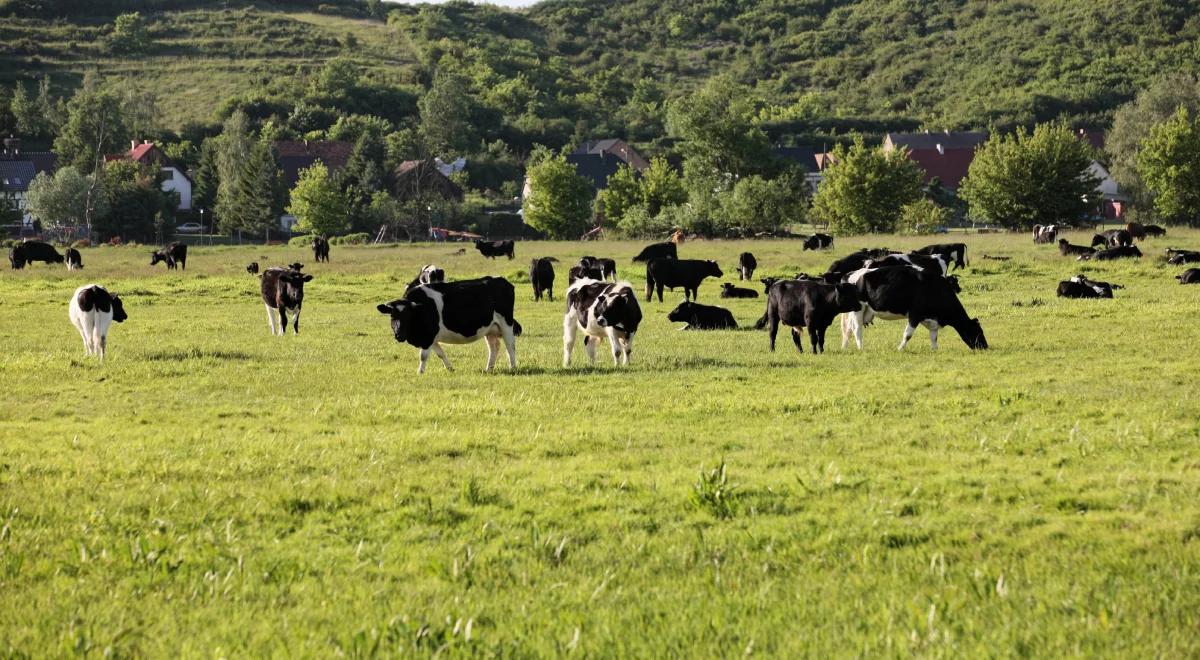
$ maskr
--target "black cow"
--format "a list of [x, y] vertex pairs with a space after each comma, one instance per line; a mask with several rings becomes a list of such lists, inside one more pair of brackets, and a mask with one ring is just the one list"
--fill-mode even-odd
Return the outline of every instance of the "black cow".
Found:
[[246, 268], [246, 272], [253, 275], [257, 275], [260, 269], [258, 262], [251, 262]]
[[1161, 237], [1166, 235], [1167, 230], [1159, 225], [1151, 224], [1144, 227], [1145, 234], [1149, 237]]
[[1064, 256], [1068, 256], [1091, 255], [1095, 250], [1093, 247], [1071, 244], [1066, 238], [1058, 240], [1060, 254]]
[[10, 264], [13, 269], [22, 269], [25, 265], [34, 261], [41, 261], [47, 264], [62, 263], [66, 260], [51, 244], [39, 241], [25, 241], [14, 246], [9, 253]]
[[83, 269], [81, 254], [77, 249], [68, 247], [65, 251], [65, 262], [68, 270]]
[[782, 280], [771, 287], [768, 296], [766, 314], [769, 326], [770, 350], [774, 352], [779, 324], [790, 326], [794, 343], [798, 351], [803, 352], [800, 328], [808, 328], [813, 353], [824, 352], [825, 334], [837, 314], [860, 311], [861, 307], [858, 297], [858, 288], [851, 284], [830, 284], [815, 280]]
[[286, 267], [290, 269], [297, 271], [302, 271], [304, 265], [299, 262], [293, 262]]
[[953, 265], [956, 270], [967, 266], [966, 256], [967, 246], [963, 243], [952, 243], [948, 244], [937, 244], [931, 245], [912, 251], [911, 254], [930, 256], [939, 256], [949, 265]]
[[604, 279], [602, 269], [581, 265], [575, 265], [570, 268], [568, 274], [568, 284], [570, 285], [581, 279], [590, 279], [599, 281]]
[[661, 258], [648, 262], [646, 290], [647, 301], [651, 301], [653, 292], [657, 290], [658, 300], [662, 302], [663, 287], [673, 290], [677, 287], [684, 287], [685, 300], [694, 299], [698, 296], [698, 287], [706, 277], [722, 277], [723, 273], [715, 261], [707, 260], [684, 260]]
[[881, 258], [868, 260], [864, 267], [877, 268], [896, 266], [906, 266], [929, 270], [943, 276], [948, 273], [948, 264], [940, 254], [928, 255], [912, 253], [908, 254], [894, 253]]
[[1073, 277], [1069, 280], [1060, 282], [1056, 291], [1058, 297], [1077, 298], [1113, 298], [1113, 290], [1124, 288], [1120, 285], [1116, 285], [1105, 282], [1091, 280], [1081, 274]]
[[720, 298], [734, 298], [738, 299], [759, 298], [758, 292], [751, 289], [737, 287], [730, 283], [723, 283]]
[[529, 273], [534, 293], [534, 297], [535, 301], [541, 301], [544, 291], [548, 296], [550, 301], [553, 301], [553, 286], [555, 275], [552, 263], [549, 258], [538, 258], [532, 260]]
[[632, 341], [642, 319], [642, 315], [635, 291], [628, 282], [609, 283], [592, 280], [584, 280], [572, 284], [567, 291], [567, 309], [564, 319], [564, 349], [563, 366], [568, 367], [578, 331], [583, 331], [585, 351], [591, 362], [595, 362], [596, 349], [602, 338], [608, 337], [615, 364], [629, 365], [632, 349]]
[[[1128, 245], [1127, 246], [1113, 247], [1105, 250], [1101, 250], [1094, 253], [1091, 258], [1101, 261], [1123, 258], [1139, 258], [1143, 256], [1142, 252], [1136, 246]], [[1085, 260], [1090, 255], [1081, 255], [1080, 259]]]
[[1033, 242], [1036, 244], [1044, 244], [1055, 243], [1059, 229], [1058, 225], [1045, 225], [1035, 224], [1033, 227]]
[[604, 258], [600, 258], [593, 256], [585, 256], [580, 258], [578, 265], [582, 266], [588, 269], [599, 271], [601, 275], [600, 279], [604, 280], [611, 279], [615, 282], [617, 275], [615, 259]]
[[494, 368], [501, 339], [505, 342], [511, 369], [516, 369], [515, 337], [522, 334], [521, 325], [514, 319], [515, 288], [505, 278], [485, 277], [479, 279], [433, 283], [419, 286], [405, 294], [404, 298], [377, 305], [378, 312], [390, 316], [395, 341], [409, 344], [420, 349], [418, 373], [424, 373], [430, 352], [436, 353], [449, 371], [453, 369], [440, 343], [467, 344], [486, 338], [489, 352], [486, 372]]
[[802, 250], [814, 250], [831, 248], [833, 244], [833, 236], [821, 233], [816, 233], [806, 238], [803, 243]]
[[1186, 250], [1171, 248], [1166, 249], [1168, 256], [1167, 264], [1178, 265], [1189, 263], [1195, 263], [1200, 262], [1200, 251]]
[[1131, 237], [1139, 241], [1144, 240], [1147, 235], [1145, 226], [1137, 222], [1128, 222], [1125, 229], [1127, 230]]
[[314, 255], [314, 259], [318, 262], [329, 262], [330, 245], [328, 239], [323, 235], [314, 237], [311, 247]]
[[682, 322], [688, 324], [682, 329], [687, 330], [710, 330], [737, 329], [737, 324], [731, 312], [724, 308], [685, 301], [681, 303], [668, 314], [668, 319], [673, 322]]
[[188, 245], [178, 242], [173, 242], [152, 253], [151, 266], [155, 265], [161, 261], [166, 263], [168, 270], [175, 269], [177, 266], [186, 271], [186, 264]]
[[514, 258], [514, 240], [491, 241], [475, 240], [475, 248], [484, 256], [493, 259], [499, 256], [507, 256], [510, 260]]
[[738, 266], [739, 280], [745, 281], [749, 281], [753, 279], [753, 274], [757, 267], [757, 261], [753, 254], [749, 252], [744, 252], [739, 255]]
[[678, 259], [676, 243], [671, 242], [665, 242], [652, 244], [644, 248], [638, 255], [633, 258], [633, 262], [649, 262], [658, 259], [667, 258], [674, 259]]
[[886, 248], [876, 248], [872, 249], [861, 249], [833, 262], [828, 269], [825, 277], [826, 281], [840, 281], [841, 276], [847, 275], [864, 267], [867, 261], [887, 256], [892, 252]]
[[1133, 238], [1129, 231], [1125, 229], [1112, 229], [1094, 235], [1091, 244], [1093, 246], [1122, 247], [1133, 245]]
[[[261, 277], [261, 288], [262, 296], [267, 312], [269, 324], [272, 334], [285, 335], [288, 322], [287, 312], [292, 311], [294, 316], [293, 323], [294, 334], [298, 334], [299, 319], [304, 293], [304, 283], [312, 280], [314, 276], [302, 274], [296, 269], [272, 267], [265, 270]], [[279, 318], [278, 332], [276, 325], [276, 314]]]
[[445, 282], [445, 273], [443, 269], [432, 264], [427, 264], [419, 271], [417, 276], [406, 286], [405, 292], [410, 291], [418, 286], [435, 282]]
[[1189, 284], [1200, 283], [1200, 269], [1194, 268], [1189, 268], [1180, 275], [1175, 277], [1180, 281], [1181, 284]]
[[867, 270], [858, 276], [856, 284], [863, 305], [860, 310], [844, 316], [842, 326], [842, 346], [846, 346], [850, 333], [854, 335], [857, 347], [862, 348], [862, 328], [875, 317], [887, 320], [907, 318], [907, 325], [898, 349], [903, 350], [915, 331], [917, 324], [929, 328], [932, 348], [937, 349], [937, 336], [939, 328], [947, 326], [954, 328], [970, 349], [987, 349], [988, 345], [978, 319], [970, 318], [956, 295], [952, 281], [933, 272], [906, 267]]

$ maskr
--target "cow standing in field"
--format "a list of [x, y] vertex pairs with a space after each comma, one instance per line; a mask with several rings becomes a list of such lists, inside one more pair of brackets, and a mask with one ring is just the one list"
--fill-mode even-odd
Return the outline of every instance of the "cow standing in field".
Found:
[[119, 296], [108, 292], [105, 288], [97, 284], [90, 284], [77, 288], [69, 304], [69, 318], [82, 337], [86, 355], [97, 355], [102, 363], [105, 357], [108, 331], [112, 321], [120, 323], [128, 318]]
[[186, 264], [188, 245], [178, 242], [174, 242], [152, 253], [150, 265], [153, 266], [160, 262], [166, 262], [168, 270], [174, 270], [177, 266], [186, 271]]
[[668, 258], [673, 259], [677, 259], [677, 245], [673, 242], [665, 242], [652, 244], [644, 248], [638, 255], [633, 258], [633, 262], [649, 262], [658, 259]]
[[1125, 229], [1129, 233], [1132, 238], [1141, 241], [1145, 239], [1147, 235], [1146, 228], [1141, 223], [1133, 222], [1128, 222]]
[[918, 254], [914, 253], [909, 254], [895, 253], [881, 258], [868, 260], [864, 267], [873, 268], [878, 268], [894, 266], [910, 266], [923, 270], [927, 269], [940, 275], [945, 276], [948, 272], [948, 265], [941, 255], [937, 254], [931, 255]]
[[846, 346], [852, 333], [857, 346], [862, 349], [862, 328], [876, 317], [886, 320], [907, 319], [907, 324], [898, 349], [903, 350], [915, 331], [917, 324], [929, 328], [932, 347], [936, 350], [938, 329], [948, 326], [954, 328], [970, 349], [986, 349], [988, 345], [978, 319], [969, 317], [957, 297], [953, 281], [934, 272], [907, 267], [894, 267], [875, 269], [865, 269], [852, 275], [849, 280], [858, 287], [861, 310], [842, 316], [842, 347]]
[[832, 248], [834, 239], [831, 235], [820, 233], [815, 233], [805, 239], [802, 246], [802, 251]]
[[35, 261], [40, 261], [47, 264], [61, 263], [65, 262], [65, 257], [56, 250], [51, 244], [39, 241], [25, 241], [15, 245], [10, 251], [9, 256], [11, 267], [15, 269], [22, 269], [25, 265]]
[[1033, 227], [1033, 242], [1036, 244], [1050, 244], [1056, 241], [1059, 228], [1057, 225], [1045, 225], [1035, 224]]
[[585, 351], [591, 363], [595, 362], [597, 346], [603, 338], [608, 337], [615, 365], [628, 365], [631, 357], [633, 339], [642, 319], [642, 315], [635, 291], [629, 282], [608, 283], [591, 279], [584, 279], [571, 284], [567, 291], [567, 310], [563, 320], [564, 342], [563, 366], [568, 367], [578, 332], [583, 330]]
[[[293, 332], [298, 335], [299, 329], [299, 320], [304, 294], [304, 284], [312, 280], [314, 276], [302, 274], [298, 269], [274, 267], [265, 270], [261, 276], [261, 291], [272, 335], [285, 336], [288, 322], [287, 313], [293, 312]], [[280, 319], [277, 330], [276, 315]]]
[[744, 252], [739, 255], [738, 264], [739, 281], [749, 281], [753, 279], [753, 274], [757, 267], [757, 261], [753, 254], [749, 252]]
[[484, 256], [493, 259], [499, 256], [506, 256], [511, 260], [515, 257], [515, 252], [514, 241], [510, 240], [493, 241], [475, 240], [475, 248]]
[[928, 256], [939, 256], [947, 264], [953, 266], [955, 270], [963, 268], [967, 265], [966, 256], [967, 246], [963, 243], [950, 243], [948, 244], [936, 244], [927, 246], [911, 252], [910, 254]]
[[719, 294], [721, 298], [732, 299], [742, 299], [759, 298], [758, 292], [751, 289], [737, 287], [730, 283], [723, 283], [721, 292]]
[[1200, 269], [1194, 268], [1189, 268], [1175, 278], [1180, 281], [1180, 284], [1193, 284], [1200, 283]]
[[541, 301], [544, 291], [548, 296], [549, 300], [553, 302], [553, 286], [555, 275], [552, 263], [549, 258], [538, 258], [531, 261], [529, 274], [534, 293], [534, 297], [535, 301]]
[[774, 353], [778, 329], [781, 324], [790, 327], [794, 344], [799, 352], [803, 352], [800, 329], [807, 328], [814, 353], [823, 353], [826, 331], [838, 314], [855, 312], [861, 309], [857, 287], [851, 284], [831, 284], [814, 280], [781, 280], [770, 287], [766, 311], [770, 342], [770, 350]]
[[1095, 252], [1094, 248], [1088, 246], [1076, 245], [1070, 243], [1067, 239], [1063, 238], [1058, 240], [1058, 245], [1061, 256], [1073, 256], [1090, 255]]
[[615, 282], [617, 277], [616, 262], [614, 259], [604, 258], [600, 258], [593, 256], [584, 256], [579, 259], [578, 265], [592, 271], [598, 271], [602, 280], [611, 280]]
[[311, 245], [315, 262], [329, 262], [330, 246], [327, 236], [321, 235], [314, 238]]
[[75, 270], [83, 268], [81, 253], [76, 248], [66, 248], [64, 256], [67, 270]]
[[257, 275], [259, 273], [260, 269], [258, 262], [251, 262], [246, 268], [246, 272], [253, 275]]
[[1094, 235], [1090, 246], [1104, 246], [1109, 248], [1118, 247], [1127, 247], [1133, 245], [1133, 237], [1126, 229], [1112, 229]]
[[592, 267], [588, 265], [577, 264], [569, 269], [568, 276], [568, 284], [570, 285], [581, 279], [592, 279], [600, 281], [604, 280], [602, 270], [598, 267]]
[[713, 330], [736, 329], [738, 326], [735, 319], [730, 311], [724, 308], [685, 301], [681, 303], [668, 314], [668, 321], [686, 323], [682, 330]]
[[863, 268], [869, 260], [886, 257], [892, 252], [886, 248], [877, 248], [873, 249], [861, 249], [833, 262], [827, 271], [826, 275], [823, 279], [834, 282], [840, 281], [844, 277]]
[[646, 296], [648, 303], [652, 298], [652, 294], [656, 290], [660, 302], [662, 302], [663, 287], [673, 290], [677, 287], [684, 287], [685, 300], [697, 299], [699, 286], [706, 277], [722, 277], [723, 273], [715, 261], [707, 260], [682, 260], [661, 258], [650, 262], [647, 266]]
[[485, 338], [489, 351], [486, 371], [493, 371], [502, 339], [506, 347], [511, 370], [516, 368], [516, 337], [522, 334], [521, 325], [514, 319], [515, 289], [505, 278], [484, 277], [479, 279], [433, 283], [420, 286], [406, 293], [404, 298], [377, 305], [377, 311], [390, 317], [394, 337], [397, 342], [409, 344], [420, 349], [418, 373], [423, 375], [430, 352], [438, 356], [449, 371], [454, 371], [440, 343], [468, 344]]

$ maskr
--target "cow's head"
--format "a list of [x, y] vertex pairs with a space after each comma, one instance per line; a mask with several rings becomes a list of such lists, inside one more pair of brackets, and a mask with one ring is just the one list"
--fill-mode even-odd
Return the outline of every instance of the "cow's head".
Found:
[[965, 343], [973, 350], [978, 349], [988, 349], [988, 344], [978, 318], [971, 318], [957, 325], [956, 330]]
[[21, 252], [17, 248], [12, 248], [9, 253], [10, 264], [12, 269], [21, 269], [25, 266], [25, 261]]
[[397, 342], [405, 342], [411, 336], [416, 315], [416, 307], [420, 304], [404, 299], [399, 299], [391, 302], [377, 305], [377, 311], [390, 316], [394, 337]]
[[625, 288], [616, 293], [602, 296], [597, 300], [594, 311], [597, 324], [603, 327], [612, 327], [630, 333], [636, 332], [642, 318], [641, 312], [635, 296], [632, 290]]
[[113, 316], [113, 321], [120, 323], [124, 321], [128, 318], [127, 314], [123, 306], [123, 303], [118, 295], [112, 293], [111, 300]]
[[303, 287], [304, 283], [312, 280], [313, 276], [309, 274], [303, 274], [296, 270], [283, 271], [279, 277], [279, 285], [283, 294], [295, 303], [300, 304], [303, 298]]
[[805, 250], [816, 250], [819, 244], [819, 239], [815, 236], [810, 236], [803, 242], [802, 249]]
[[719, 267], [716, 261], [710, 260], [706, 260], [706, 275], [716, 277], [723, 277], [723, 273]]
[[290, 264], [289, 263], [288, 268], [298, 272], [302, 270], [304, 266], [302, 263], [297, 262]]
[[837, 284], [834, 289], [834, 303], [838, 312], [853, 312], [862, 309], [862, 304], [859, 299], [859, 293], [858, 289], [854, 284]]
[[691, 322], [695, 315], [695, 303], [685, 301], [681, 303], [668, 314], [668, 320], [674, 322]]
[[1103, 235], [1099, 234], [1095, 234], [1092, 239], [1091, 246], [1104, 245], [1107, 243], [1107, 239]]
[[956, 294], [961, 293], [961, 286], [957, 275], [948, 275], [944, 277], [947, 282], [951, 290]]
[[764, 292], [769, 293], [773, 285], [778, 282], [780, 278], [772, 277], [761, 278], [760, 281], [764, 286]]
[[167, 257], [163, 254], [157, 251], [152, 252], [150, 265], [152, 266], [162, 261], [167, 261]]

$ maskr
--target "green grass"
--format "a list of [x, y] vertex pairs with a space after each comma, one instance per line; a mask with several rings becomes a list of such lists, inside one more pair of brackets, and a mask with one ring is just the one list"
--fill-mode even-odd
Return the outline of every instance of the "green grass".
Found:
[[[561, 367], [561, 301], [534, 304], [523, 270], [532, 256], [556, 255], [565, 265], [584, 252], [615, 257], [638, 286], [634, 243], [520, 243], [515, 261], [449, 255], [456, 246], [334, 248], [332, 264], [312, 264], [300, 336], [271, 337], [248, 263], [311, 262], [306, 251], [281, 247], [192, 248], [186, 273], [150, 268], [146, 248], [85, 249], [83, 272], [41, 266], [0, 273], [0, 581], [0, 655], [303, 656], [417, 654], [640, 657], [783, 656], [1091, 656], [1186, 657], [1200, 655], [1200, 426], [1194, 310], [1200, 287], [1180, 287], [1157, 254], [1167, 245], [1200, 245], [1200, 233], [1172, 230], [1170, 241], [1147, 242], [1145, 260], [1083, 266], [1021, 236], [972, 235], [962, 300], [981, 319], [992, 350], [972, 352], [949, 330], [934, 353], [922, 328], [903, 354], [895, 350], [903, 324], [881, 321], [866, 330], [866, 350], [839, 351], [834, 326], [825, 355], [796, 354], [786, 339], [772, 355], [762, 331], [679, 332], [664, 317], [674, 302], [648, 304], [629, 369], [614, 369], [604, 349], [597, 367]], [[484, 374], [485, 344], [447, 347], [454, 374], [434, 359], [418, 378], [416, 348], [397, 344], [374, 304], [396, 298], [423, 263], [438, 263], [453, 278], [499, 273], [518, 286], [519, 370]], [[872, 237], [840, 241], [831, 253], [802, 253], [798, 242], [707, 242], [682, 245], [682, 256], [718, 258], [730, 275], [738, 251], [753, 250], [765, 275], [817, 271], [856, 245], [911, 247], [928, 240]], [[66, 312], [72, 290], [89, 281], [122, 293], [131, 319], [111, 330], [107, 363], [87, 359]], [[1128, 286], [1112, 301], [1056, 300], [1055, 283], [1079, 271]], [[763, 301], [728, 301], [739, 321], [749, 325], [761, 312]], [[701, 302], [718, 303], [712, 281], [701, 287]]]

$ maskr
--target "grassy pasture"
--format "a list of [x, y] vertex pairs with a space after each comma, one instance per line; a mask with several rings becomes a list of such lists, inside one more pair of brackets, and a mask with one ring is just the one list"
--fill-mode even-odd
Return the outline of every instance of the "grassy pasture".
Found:
[[[605, 348], [593, 369], [576, 347], [575, 365], [561, 368], [561, 301], [534, 304], [525, 271], [531, 256], [557, 255], [561, 294], [568, 262], [585, 253], [616, 257], [636, 286], [643, 282], [632, 243], [520, 243], [515, 261], [449, 255], [457, 246], [333, 247], [332, 264], [312, 264], [309, 252], [285, 247], [192, 247], [187, 272], [150, 268], [147, 248], [89, 248], [82, 273], [41, 266], [0, 273], [0, 558], [0, 655], [304, 656], [417, 654], [634, 657], [783, 656], [1090, 656], [1191, 657], [1200, 654], [1200, 434], [1195, 287], [1179, 286], [1159, 255], [1165, 245], [1200, 246], [1200, 232], [1173, 231], [1169, 240], [1147, 241], [1142, 261], [1081, 265], [1021, 236], [972, 235], [961, 299], [983, 325], [992, 350], [971, 353], [950, 329], [933, 353], [924, 329], [898, 354], [901, 322], [878, 322], [867, 330], [865, 351], [840, 351], [834, 326], [824, 355], [796, 354], [787, 337], [773, 355], [762, 331], [682, 333], [664, 318], [680, 295], [646, 305], [630, 369], [615, 369]], [[485, 344], [447, 347], [454, 374], [432, 357], [427, 375], [416, 376], [417, 349], [397, 344], [374, 304], [394, 299], [423, 263], [438, 263], [452, 279], [499, 273], [518, 286], [519, 370], [484, 374]], [[796, 241], [687, 243], [681, 256], [719, 259], [730, 282], [737, 252], [753, 250], [765, 275], [814, 272], [858, 246], [916, 247], [927, 239], [867, 237], [839, 240], [833, 252], [802, 253]], [[279, 265], [298, 259], [312, 272], [299, 336], [271, 337], [248, 261]], [[86, 359], [66, 306], [75, 287], [97, 281], [122, 294], [131, 319], [111, 330], [107, 363]], [[1056, 282], [1078, 272], [1128, 286], [1110, 301], [1057, 300]], [[762, 298], [726, 304], [747, 326], [762, 312]], [[701, 302], [719, 303], [712, 280], [701, 287]], [[724, 460], [729, 483], [711, 472]]]

